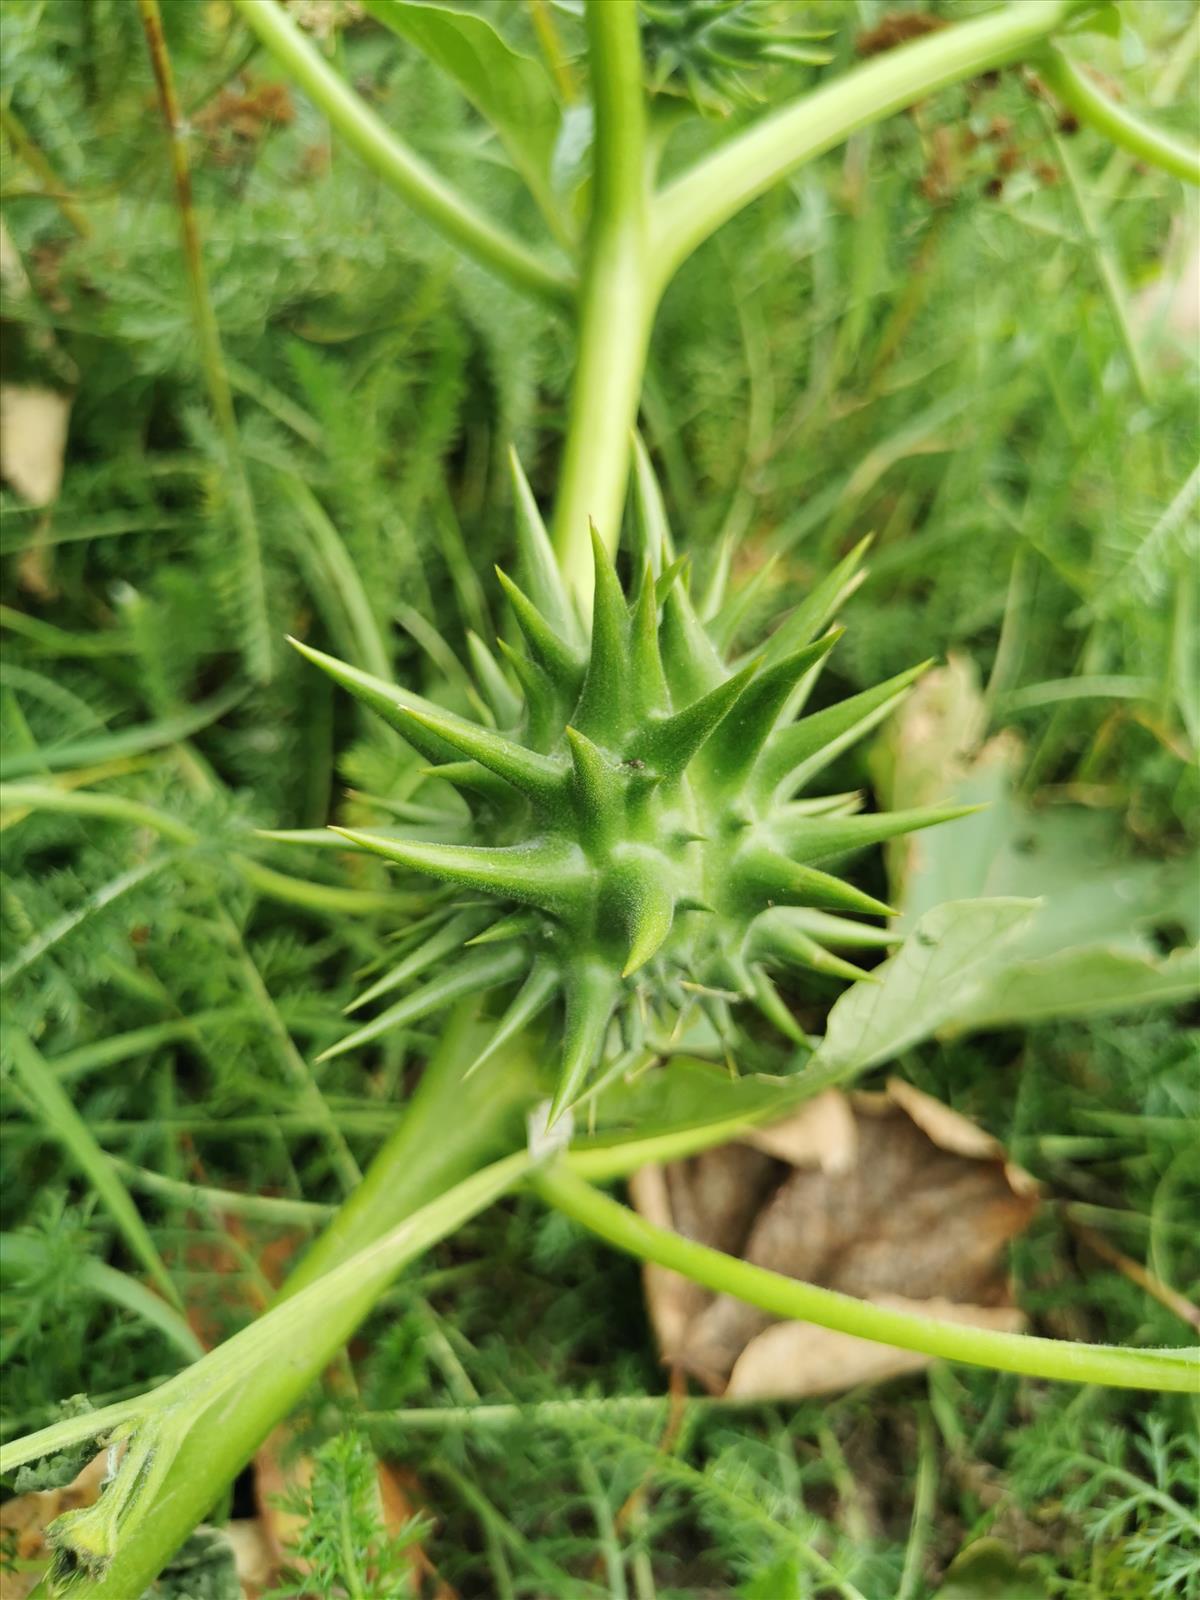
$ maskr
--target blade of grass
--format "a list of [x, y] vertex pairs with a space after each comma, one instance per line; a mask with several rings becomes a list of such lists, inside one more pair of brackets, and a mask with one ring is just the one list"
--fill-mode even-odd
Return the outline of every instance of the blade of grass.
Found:
[[135, 1204], [113, 1166], [58, 1081], [47, 1062], [26, 1035], [14, 1030], [9, 1040], [11, 1058], [21, 1084], [48, 1136], [60, 1143], [91, 1184], [101, 1202], [109, 1212], [132, 1254], [141, 1262], [166, 1299], [177, 1310], [183, 1309], [179, 1294]]
[[932, 1531], [938, 1479], [929, 1410], [923, 1405], [917, 1412], [917, 1467], [911, 1520], [897, 1600], [911, 1600], [920, 1593], [925, 1555]]
[[362, 1173], [341, 1130], [332, 1116], [311, 1069], [295, 1046], [253, 958], [233, 918], [220, 907], [219, 922], [225, 937], [235, 952], [248, 996], [261, 1018], [286, 1080], [298, 1090], [301, 1104], [310, 1108], [330, 1145], [334, 1166], [344, 1191], [349, 1194], [361, 1184]]
[[1075, 158], [1065, 139], [1057, 133], [1049, 108], [1041, 106], [1041, 115], [1057, 160], [1066, 179], [1066, 190], [1074, 209], [1097, 276], [1109, 305], [1111, 315], [1139, 394], [1147, 404], [1152, 400], [1151, 383], [1137, 331], [1134, 327], [1120, 265], [1109, 241], [1101, 230], [1101, 225], [1083, 185]]
[[5, 780], [14, 780], [33, 772], [58, 771], [72, 767], [95, 764], [142, 753], [179, 742], [217, 721], [238, 703], [246, 693], [244, 685], [232, 687], [179, 714], [144, 724], [40, 749], [34, 754], [17, 755], [4, 762], [0, 769]]
[[47, 1065], [61, 1083], [79, 1078], [132, 1057], [147, 1055], [165, 1045], [187, 1040], [193, 1037], [197, 1024], [224, 1021], [240, 1014], [241, 1006], [225, 1006], [197, 1012], [186, 1018], [176, 1018], [135, 1029], [82, 1045], [48, 1059]]
[[164, 1176], [119, 1158], [110, 1157], [114, 1169], [135, 1189], [167, 1198], [189, 1207], [214, 1213], [244, 1216], [283, 1226], [312, 1226], [329, 1220], [336, 1208], [315, 1202], [254, 1194], [194, 1184]]
[[[204, 1348], [186, 1321], [157, 1295], [133, 1277], [93, 1258], [81, 1263], [75, 1282], [85, 1291], [110, 1302], [157, 1329], [187, 1361], [196, 1361], [204, 1355]], [[43, 1250], [35, 1237], [8, 1233], [0, 1235], [0, 1275], [37, 1271], [43, 1262]]]
[[193, 197], [184, 117], [180, 107], [157, 0], [137, 0], [153, 69], [170, 154], [186, 270], [205, 384], [223, 443], [231, 517], [240, 545], [242, 602], [245, 608], [245, 644], [247, 665], [253, 678], [264, 682], [272, 676], [272, 636], [267, 603], [267, 587], [258, 522], [242, 450], [231, 386], [225, 364], [219, 330], [210, 294]]
[[334, 524], [314, 493], [298, 475], [279, 473], [276, 480], [286, 500], [290, 502], [309, 538], [310, 545], [328, 589], [338, 596], [349, 625], [350, 634], [355, 646], [356, 664], [387, 682], [393, 681], [392, 665], [386, 642], [359, 575]]
[[0, 627], [22, 636], [42, 654], [60, 657], [96, 657], [134, 653], [135, 647], [127, 633], [111, 629], [86, 633], [74, 633], [38, 618], [32, 617], [5, 604], [0, 604]]

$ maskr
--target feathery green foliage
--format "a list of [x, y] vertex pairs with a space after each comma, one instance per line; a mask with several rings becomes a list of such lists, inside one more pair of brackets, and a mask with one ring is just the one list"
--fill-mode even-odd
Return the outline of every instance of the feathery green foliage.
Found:
[[431, 1529], [427, 1518], [414, 1514], [394, 1533], [385, 1525], [377, 1463], [361, 1436], [347, 1432], [330, 1439], [315, 1453], [311, 1484], [302, 1492], [294, 1489], [279, 1508], [300, 1520], [297, 1541], [286, 1553], [285, 1581], [271, 1589], [271, 1600], [303, 1600], [315, 1591], [334, 1600], [350, 1600], [359, 1596], [411, 1593], [416, 1548]]

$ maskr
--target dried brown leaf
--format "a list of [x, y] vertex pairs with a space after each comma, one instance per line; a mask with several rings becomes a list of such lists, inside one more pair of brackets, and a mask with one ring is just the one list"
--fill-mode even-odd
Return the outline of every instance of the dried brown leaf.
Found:
[[766, 1128], [751, 1130], [746, 1140], [757, 1149], [795, 1166], [817, 1166], [827, 1173], [834, 1174], [850, 1170], [857, 1158], [857, 1126], [848, 1098], [837, 1090], [828, 1090], [813, 1099], [794, 1115]]
[[1004, 1151], [999, 1142], [959, 1113], [900, 1079], [890, 1078], [886, 1086], [887, 1097], [905, 1112], [939, 1149], [965, 1157], [986, 1160], [1004, 1160]]
[[274, 1584], [275, 1562], [264, 1528], [259, 1520], [251, 1518], [230, 1520], [222, 1530], [232, 1547], [237, 1572], [246, 1600], [257, 1600]]
[[[780, 1168], [771, 1156], [740, 1142], [708, 1151], [689, 1160], [641, 1170], [630, 1183], [635, 1203], [645, 1216], [663, 1226], [727, 1252], [741, 1252], [760, 1207], [779, 1180]], [[712, 1296], [682, 1276], [648, 1263], [644, 1275], [647, 1298], [660, 1348], [668, 1353], [678, 1349], [690, 1325]]]
[[[1031, 1179], [1007, 1166], [999, 1143], [949, 1108], [896, 1079], [880, 1094], [826, 1093], [788, 1121], [749, 1136], [755, 1148], [733, 1143], [688, 1161], [639, 1173], [632, 1187], [634, 1204], [651, 1220], [768, 1269], [880, 1304], [902, 1301], [925, 1312], [992, 1326], [1014, 1325], [1005, 1262], [1007, 1244], [1027, 1227], [1038, 1204]], [[652, 1321], [664, 1356], [721, 1394], [733, 1380], [782, 1396], [826, 1392], [914, 1368], [922, 1359], [804, 1325], [782, 1324], [732, 1296], [713, 1296], [674, 1274], [652, 1267], [645, 1276]]]
[[45, 506], [56, 500], [61, 484], [71, 402], [69, 396], [47, 388], [2, 384], [0, 388], [0, 474], [22, 498], [35, 507]]
[[[804, 1322], [775, 1323], [751, 1339], [736, 1361], [724, 1391], [726, 1397], [743, 1399], [798, 1398], [840, 1391], [865, 1383], [875, 1383], [923, 1369], [931, 1358], [920, 1352], [891, 1347]], [[942, 1298], [915, 1301], [898, 1295], [868, 1296], [871, 1304], [950, 1322], [1008, 1332], [1020, 1331], [1024, 1320], [1016, 1308], [993, 1308], [965, 1305]]]

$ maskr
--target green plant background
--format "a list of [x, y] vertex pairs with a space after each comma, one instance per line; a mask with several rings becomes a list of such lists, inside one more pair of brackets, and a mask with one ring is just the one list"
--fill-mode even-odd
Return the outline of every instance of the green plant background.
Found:
[[[421, 1031], [385, 1037], [371, 1055], [307, 1065], [343, 1032], [342, 1009], [404, 919], [382, 864], [263, 843], [251, 831], [368, 817], [358, 794], [405, 793], [417, 761], [280, 645], [286, 631], [352, 656], [373, 638], [413, 688], [454, 677], [468, 627], [489, 638], [504, 624], [485, 574], [513, 545], [505, 449], [515, 443], [543, 504], [551, 499], [572, 352], [555, 322], [456, 254], [338, 145], [301, 95], [271, 121], [273, 70], [222, 3], [166, 6], [167, 37], [192, 135], [197, 210], [253, 501], [254, 540], [232, 518], [227, 457], [205, 399], [152, 80], [135, 9], [121, 0], [7, 0], [0, 37], [6, 100], [5, 227], [30, 289], [4, 277], [4, 380], [68, 385], [74, 394], [64, 489], [45, 511], [4, 490], [4, 745], [12, 778], [34, 783], [104, 770], [106, 786], [177, 824], [6, 810], [3, 843], [5, 1032], [28, 1034], [106, 1158], [82, 1170], [63, 1099], [14, 1065], [3, 1080], [5, 1434], [50, 1422], [64, 1394], [115, 1400], [180, 1367], [181, 1332], [147, 1320], [134, 1282], [159, 1260], [210, 1340], [243, 1326], [262, 1305], [267, 1244], [296, 1245], [357, 1180], [432, 1041]], [[962, 652], [978, 664], [991, 725], [1022, 735], [1018, 789], [1031, 807], [1080, 803], [1104, 814], [1112, 859], [1183, 860], [1197, 840], [1194, 488], [1195, 338], [1171, 328], [1160, 286], [1179, 283], [1195, 245], [1196, 199], [1083, 134], [1065, 134], [1016, 75], [943, 94], [802, 170], [705, 244], [668, 290], [652, 344], [643, 431], [701, 578], [731, 535], [743, 573], [776, 556], [761, 617], [798, 596], [866, 531], [876, 533], [871, 579], [854, 600], [828, 692], [854, 692], [930, 653]], [[1197, 1593], [1194, 1419], [1184, 1399], [1127, 1397], [956, 1368], [831, 1403], [725, 1411], [697, 1404], [665, 1453], [661, 1389], [634, 1265], [524, 1198], [480, 1216], [391, 1290], [362, 1335], [356, 1397], [315, 1396], [307, 1421], [315, 1440], [352, 1424], [424, 1483], [436, 1520], [425, 1542], [447, 1580], [465, 1595], [927, 1595], [959, 1546], [987, 1532], [1028, 1554], [1041, 1594], [1152, 1596]], [[1196, 1290], [1194, 1120], [1200, 1111], [1194, 1011], [1138, 1011], [1009, 1028], [906, 1051], [898, 1070], [991, 1129], [1023, 1164], [1180, 1293]], [[385, 118], [519, 236], [533, 232], [535, 209], [476, 116], [416, 50], [372, 26], [336, 33], [333, 58]], [[1043, 1332], [1091, 1340], [1180, 1344], [1177, 1318], [1085, 1248], [1057, 1204], [1013, 1253], [1018, 1296]], [[1135, 32], [1088, 46], [1167, 127], [1196, 125], [1195, 17], [1186, 3], [1130, 5]], [[806, 6], [840, 66], [882, 6]], [[303, 906], [247, 876], [247, 858], [349, 896]], [[523, 7], [496, 0], [488, 16], [524, 48], [537, 48]], [[349, 1446], [330, 1456], [323, 1492], [353, 1502]], [[870, 782], [865, 754], [846, 757], [833, 789]], [[700, 123], [677, 136], [672, 161], [710, 136]], [[135, 1196], [144, 1239], [108, 1192]], [[211, 1189], [251, 1195], [236, 1217]], [[476, 1400], [528, 1410], [462, 1415]], [[780, 67], [794, 88], [823, 69]]]

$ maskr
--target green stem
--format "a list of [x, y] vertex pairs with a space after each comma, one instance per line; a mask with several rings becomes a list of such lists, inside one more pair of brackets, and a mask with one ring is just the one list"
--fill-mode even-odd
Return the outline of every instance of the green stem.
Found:
[[98, 1408], [67, 1417], [0, 1446], [0, 1476], [8, 1477], [20, 1466], [62, 1453], [89, 1441], [103, 1439], [134, 1420], [145, 1411], [155, 1389]]
[[[1150, 106], [1156, 108], [1172, 105], [1177, 99], [1181, 89], [1188, 81], [1200, 48], [1200, 27], [1190, 25], [1178, 36], [1173, 53], [1150, 89], [1147, 99]], [[1112, 155], [1092, 190], [1102, 211], [1117, 198], [1129, 176], [1134, 161], [1126, 149], [1117, 149]]]
[[254, 503], [244, 463], [234, 403], [204, 265], [191, 181], [185, 126], [164, 35], [158, 0], [137, 0], [147, 42], [169, 146], [179, 214], [185, 262], [204, 378], [222, 441], [227, 473], [230, 512], [241, 546], [243, 600], [248, 621], [246, 648], [248, 665], [254, 678], [267, 681], [272, 675], [271, 635], [261, 543]]
[[969, 1364], [1055, 1380], [1175, 1392], [1195, 1392], [1200, 1384], [1200, 1352], [1189, 1350], [1129, 1350], [1108, 1346], [1079, 1344], [948, 1323], [871, 1304], [761, 1268], [651, 1224], [595, 1189], [561, 1163], [533, 1177], [533, 1186], [545, 1201], [614, 1245], [642, 1259], [673, 1270], [717, 1293], [730, 1294], [779, 1318], [802, 1320], [869, 1340]]
[[299, 1291], [500, 1154], [513, 1148], [521, 1136], [521, 1116], [536, 1096], [533, 1063], [522, 1040], [498, 1057], [492, 1065], [463, 1082], [463, 1072], [485, 1043], [486, 1033], [473, 1019], [473, 1007], [459, 1007], [442, 1033], [440, 1047], [428, 1063], [401, 1121], [374, 1158], [361, 1185], [343, 1205], [286, 1282], [282, 1294], [285, 1299]]
[[658, 1134], [630, 1137], [614, 1143], [605, 1143], [602, 1138], [572, 1148], [565, 1159], [579, 1177], [595, 1182], [608, 1182], [629, 1176], [644, 1165], [684, 1160], [714, 1147], [743, 1137], [747, 1130], [765, 1121], [776, 1120], [793, 1107], [793, 1098], [781, 1096], [778, 1104], [758, 1106], [743, 1114]]
[[1167, 133], [1144, 122], [1126, 108], [1107, 98], [1090, 78], [1056, 48], [1050, 48], [1039, 63], [1039, 71], [1056, 96], [1079, 120], [1143, 163], [1159, 168], [1195, 186], [1200, 186], [1200, 148], [1186, 146]]
[[[142, 1594], [273, 1427], [289, 1413], [366, 1316], [399, 1270], [520, 1182], [530, 1167], [529, 1157], [522, 1151], [481, 1169], [291, 1299], [275, 1307], [201, 1361], [141, 1400], [119, 1473], [96, 1505], [59, 1520], [58, 1545], [74, 1557], [81, 1570], [62, 1590], [76, 1600], [126, 1600]], [[42, 1454], [50, 1431], [0, 1450], [0, 1471]], [[52, 1578], [38, 1592], [61, 1592]]]
[[1099, 226], [1088, 197], [1080, 180], [1073, 154], [1067, 147], [1067, 141], [1055, 131], [1049, 107], [1039, 107], [1044, 116], [1056, 156], [1066, 180], [1066, 186], [1109, 307], [1117, 334], [1124, 349], [1137, 390], [1142, 400], [1148, 404], [1152, 399], [1150, 379], [1140, 347], [1118, 261], [1105, 236], [1105, 230]]
[[1011, 62], [1070, 18], [1080, 0], [1021, 0], [994, 13], [941, 30], [866, 63], [760, 121], [722, 145], [664, 188], [656, 202], [652, 257], [660, 289], [683, 262], [717, 228], [801, 164], [837, 146], [856, 131], [908, 107], [939, 90]]
[[243, 18], [356, 153], [430, 223], [474, 259], [520, 291], [555, 305], [570, 304], [573, 288], [569, 275], [551, 266], [481, 212], [404, 144], [336, 73], [274, 0], [235, 0]]
[[[356, 1424], [371, 1432], [402, 1438], [413, 1433], [466, 1431], [490, 1433], [534, 1425], [574, 1432], [588, 1418], [611, 1417], [616, 1423], [631, 1422], [650, 1433], [666, 1422], [673, 1402], [661, 1393], [648, 1395], [589, 1396], [530, 1402], [474, 1402], [451, 1405], [356, 1413]], [[711, 1396], [688, 1396], [688, 1411], [705, 1411], [727, 1404]]]
[[17, 117], [10, 104], [0, 102], [0, 128], [8, 138], [16, 155], [26, 163], [43, 184], [46, 196], [54, 200], [64, 218], [81, 238], [90, 238], [93, 230], [87, 217], [75, 203], [68, 189], [42, 151]]
[[[0, 784], [0, 810], [34, 810], [105, 818], [151, 829], [186, 848], [201, 844], [202, 837], [197, 830], [155, 807], [109, 792], [63, 789], [51, 784], [25, 783]], [[399, 914], [413, 912], [424, 900], [393, 891], [361, 890], [296, 878], [235, 852], [228, 859], [258, 894], [325, 915], [364, 915], [379, 912]]]
[[578, 317], [578, 348], [553, 526], [554, 544], [565, 578], [583, 600], [590, 598], [592, 577], [589, 523], [594, 523], [610, 551], [616, 548], [655, 297], [651, 291], [650, 226], [647, 188], [642, 60], [636, 8], [631, 0], [589, 0], [586, 16], [595, 125], [591, 208]]

